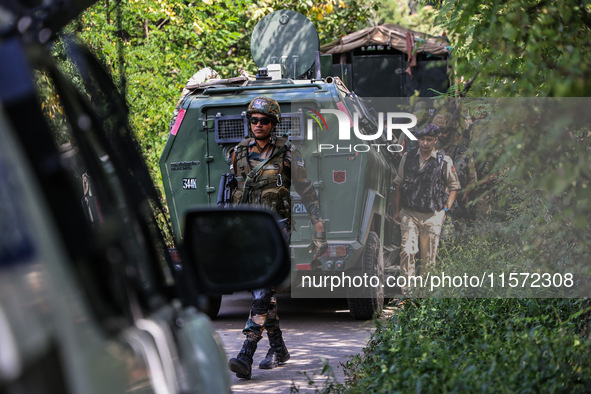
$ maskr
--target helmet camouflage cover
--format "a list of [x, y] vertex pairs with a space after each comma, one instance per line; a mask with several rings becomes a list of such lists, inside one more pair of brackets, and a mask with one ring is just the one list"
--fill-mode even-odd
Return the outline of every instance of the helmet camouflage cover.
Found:
[[433, 119], [432, 123], [440, 127], [440, 133], [444, 134], [448, 132], [453, 132], [454, 128], [453, 127], [452, 118], [450, 114], [448, 113], [441, 113], [436, 115]]
[[423, 110], [423, 111], [428, 109], [428, 106], [426, 102], [424, 101], [419, 101], [414, 104], [414, 111], [419, 111]]
[[445, 129], [449, 124], [448, 118], [446, 114], [437, 114], [433, 119], [432, 123], [443, 129]]
[[274, 124], [280, 122], [281, 118], [281, 111], [278, 102], [273, 99], [266, 97], [256, 97], [256, 98], [252, 100], [248, 107], [247, 113], [247, 117], [250, 118], [253, 113], [260, 113], [270, 117], [274, 120]]

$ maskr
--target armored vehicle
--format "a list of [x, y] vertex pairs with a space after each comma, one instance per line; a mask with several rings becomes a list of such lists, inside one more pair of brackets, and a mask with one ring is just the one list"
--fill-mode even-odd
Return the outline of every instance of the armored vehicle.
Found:
[[[160, 166], [175, 236], [178, 242], [183, 241], [182, 224], [183, 212], [195, 206], [216, 206], [221, 187], [220, 178], [228, 171], [230, 159], [235, 146], [250, 134], [245, 110], [256, 96], [269, 96], [280, 103], [282, 117], [275, 134], [288, 136], [295, 148], [301, 151], [305, 167], [319, 197], [321, 214], [327, 231], [328, 251], [314, 262], [307, 250], [315, 233], [301, 199], [292, 189], [291, 205], [294, 224], [290, 244], [292, 265], [291, 288], [292, 297], [348, 297], [351, 315], [355, 318], [368, 319], [383, 308], [384, 288], [380, 286], [342, 287], [337, 291], [317, 284], [329, 276], [376, 276], [382, 284], [383, 275], [395, 273], [399, 247], [399, 235], [393, 222], [393, 182], [399, 155], [393, 139], [387, 139], [379, 123], [384, 121], [338, 79], [324, 73], [318, 49], [318, 34], [310, 21], [298, 12], [283, 10], [266, 15], [252, 32], [251, 51], [259, 69], [256, 79], [241, 77], [187, 85], [188, 93], [179, 104], [176, 117], [160, 160]], [[229, 238], [241, 235], [228, 233]], [[328, 71], [332, 59], [328, 56]]]

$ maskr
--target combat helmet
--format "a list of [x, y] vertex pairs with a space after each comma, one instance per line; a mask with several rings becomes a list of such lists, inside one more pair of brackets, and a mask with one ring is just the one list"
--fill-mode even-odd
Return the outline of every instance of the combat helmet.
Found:
[[424, 124], [428, 121], [430, 116], [429, 108], [428, 103], [422, 100], [417, 102], [416, 102], [413, 107], [413, 111], [417, 119], [417, 126], [420, 126]]
[[281, 119], [281, 112], [280, 107], [277, 101], [273, 99], [266, 97], [261, 96], [253, 99], [249, 105], [246, 115], [249, 119], [253, 113], [259, 113], [263, 114], [272, 118], [275, 124], [279, 123]]
[[420, 100], [415, 103], [413, 108], [415, 112], [428, 110], [428, 106], [427, 102]]
[[436, 125], [442, 129], [444, 129], [448, 127], [448, 120], [446, 114], [438, 114], [433, 118], [432, 123]]

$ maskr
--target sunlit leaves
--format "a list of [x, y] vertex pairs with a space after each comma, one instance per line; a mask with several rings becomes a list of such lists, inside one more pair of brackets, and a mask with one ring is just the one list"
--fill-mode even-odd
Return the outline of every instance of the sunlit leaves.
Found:
[[[560, 2], [545, 0], [520, 0], [502, 1], [450, 0], [441, 2], [438, 19], [449, 33], [453, 48], [453, 76], [463, 94], [470, 96], [525, 97], [553, 96], [557, 97], [586, 96], [591, 95], [591, 14], [588, 1]], [[590, 124], [580, 121], [588, 117], [583, 103], [573, 102], [573, 106], [583, 104], [579, 112], [557, 111], [550, 107], [537, 117], [525, 119], [523, 123], [512, 122], [521, 115], [517, 111], [511, 122], [483, 123], [475, 125], [473, 146], [479, 163], [489, 163], [497, 174], [502, 174], [495, 186], [501, 208], [511, 212], [510, 219], [518, 223], [531, 223], [516, 234], [520, 239], [532, 243], [539, 238], [546, 240], [539, 246], [548, 261], [579, 261], [588, 257], [589, 251], [585, 245], [591, 244], [591, 230], [588, 223], [591, 216], [591, 203], [587, 187], [591, 180], [591, 157]], [[474, 79], [469, 91], [465, 82]]]
[[412, 11], [410, 7], [411, 2], [404, 0], [380, 0], [379, 5], [375, 11], [374, 24], [393, 23], [398, 24], [407, 28], [436, 36], [444, 34], [444, 29], [440, 26], [434, 23], [436, 11], [431, 5], [423, 6], [415, 2]]
[[591, 91], [591, 32], [589, 23], [591, 16], [588, 5], [583, 7], [581, 2], [557, 2], [548, 0], [476, 1], [451, 1], [442, 1], [442, 7], [439, 13], [439, 20], [449, 32], [455, 49], [454, 58], [456, 77], [465, 76], [466, 81], [476, 75], [477, 79], [470, 93], [476, 96], [487, 95], [510, 95], [533, 96], [543, 95], [564, 96], [587, 96]]
[[584, 330], [581, 316], [589, 312], [589, 304], [582, 300], [490, 299], [417, 299], [398, 309], [390, 319], [378, 322], [376, 330], [362, 355], [354, 357], [344, 365], [350, 392], [487, 392], [585, 392], [590, 384], [589, 338], [580, 333]]
[[94, 5], [69, 27], [81, 37], [108, 68], [116, 81], [120, 80], [120, 54], [122, 55], [127, 97], [130, 107], [131, 123], [141, 142], [154, 179], [160, 182], [158, 159], [166, 141], [169, 120], [187, 80], [201, 68], [210, 67], [217, 71], [223, 79], [238, 76], [238, 68], [243, 68], [252, 74], [256, 74], [256, 67], [250, 55], [250, 35], [256, 23], [267, 14], [280, 9], [292, 9], [309, 17], [317, 28], [322, 43], [331, 41], [363, 26], [374, 6], [373, 1], [363, 2], [336, 0], [309, 1], [249, 0], [202, 0], [191, 2], [182, 2], [171, 0], [103, 0]]

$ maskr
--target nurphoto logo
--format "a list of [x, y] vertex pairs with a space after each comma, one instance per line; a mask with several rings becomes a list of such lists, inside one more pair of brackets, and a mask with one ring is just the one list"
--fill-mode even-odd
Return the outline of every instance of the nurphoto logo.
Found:
[[[313, 112], [312, 119], [308, 119], [306, 139], [310, 140], [314, 139], [314, 134], [313, 130], [314, 120], [318, 124], [321, 130], [325, 127], [328, 132], [328, 126], [324, 116], [321, 114], [328, 114], [336, 116], [338, 124], [338, 141], [350, 141], [352, 137], [351, 129], [356, 138], [363, 141], [375, 141], [382, 138], [385, 131], [385, 137], [386, 141], [393, 141], [394, 134], [394, 130], [399, 130], [403, 133], [411, 140], [418, 140], [410, 130], [417, 124], [417, 119], [414, 114], [403, 112], [378, 112], [377, 130], [373, 134], [366, 129], [361, 130], [359, 126], [359, 121], [360, 115], [357, 111], [353, 113], [353, 119], [350, 118], [349, 114], [339, 109], [320, 109], [320, 113], [309, 108], [305, 108]], [[404, 148], [398, 144], [369, 144], [346, 145], [321, 143], [319, 146], [320, 151], [330, 150], [354, 152], [367, 152], [373, 147], [379, 151], [383, 147], [389, 152], [401, 152]], [[410, 120], [410, 122], [403, 123], [404, 120]]]

